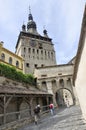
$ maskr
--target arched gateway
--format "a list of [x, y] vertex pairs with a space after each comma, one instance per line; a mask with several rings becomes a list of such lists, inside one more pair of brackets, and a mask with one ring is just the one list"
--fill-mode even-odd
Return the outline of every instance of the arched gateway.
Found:
[[74, 100], [72, 92], [68, 89], [66, 88], [62, 88], [58, 89], [55, 95], [56, 102], [58, 105], [59, 106], [66, 106], [67, 105], [67, 101], [68, 102], [70, 106], [74, 104]]
[[64, 65], [59, 65], [51, 66], [36, 68], [34, 74], [37, 79], [37, 83], [39, 88], [44, 91], [47, 91], [48, 93], [53, 95], [52, 99], [55, 105], [64, 106], [66, 105], [66, 100], [68, 100], [70, 104], [70, 105], [74, 105], [76, 102], [76, 98], [75, 89], [72, 82], [73, 70], [73, 66], [74, 68], [73, 64], [64, 64], [66, 65], [62, 64]]

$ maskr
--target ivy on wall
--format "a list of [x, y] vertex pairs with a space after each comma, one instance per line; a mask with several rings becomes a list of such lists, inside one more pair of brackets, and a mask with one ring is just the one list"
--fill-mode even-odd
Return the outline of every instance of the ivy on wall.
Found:
[[27, 83], [32, 85], [36, 85], [35, 79], [33, 75], [31, 74], [23, 74], [21, 71], [17, 71], [16, 68], [8, 66], [9, 65], [1, 64], [0, 62], [0, 76], [3, 76], [16, 81], [21, 82]]

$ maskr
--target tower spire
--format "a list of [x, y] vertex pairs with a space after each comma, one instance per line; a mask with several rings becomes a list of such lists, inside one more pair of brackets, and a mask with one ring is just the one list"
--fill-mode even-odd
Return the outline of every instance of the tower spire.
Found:
[[29, 5], [29, 12], [28, 21], [31, 20], [33, 21], [33, 17], [31, 13], [31, 9]]
[[31, 9], [29, 4], [29, 14], [31, 14]]

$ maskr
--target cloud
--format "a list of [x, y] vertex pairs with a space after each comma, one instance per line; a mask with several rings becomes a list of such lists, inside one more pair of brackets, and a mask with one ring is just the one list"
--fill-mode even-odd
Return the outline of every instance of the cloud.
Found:
[[38, 29], [38, 31], [41, 35], [42, 33], [44, 24], [48, 32], [49, 38], [50, 36], [53, 40], [53, 42], [55, 45], [56, 54], [58, 63], [63, 63], [69, 60], [71, 60], [72, 56], [76, 53], [79, 37], [81, 26], [82, 18], [84, 9], [85, 1], [83, 0], [53, 0], [49, 0], [45, 2], [44, 0], [20, 0], [0, 0], [0, 40], [4, 40], [5, 42], [4, 46], [11, 50], [15, 51], [14, 50], [16, 44], [17, 38], [21, 29], [21, 28], [23, 21], [27, 24], [29, 9], [29, 4], [31, 7], [31, 11], [35, 22], [36, 22]]

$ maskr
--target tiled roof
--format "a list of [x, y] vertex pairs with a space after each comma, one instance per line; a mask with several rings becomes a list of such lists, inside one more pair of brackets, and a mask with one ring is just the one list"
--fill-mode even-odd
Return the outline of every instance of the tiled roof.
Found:
[[0, 85], [0, 94], [22, 94], [27, 95], [28, 94], [32, 94], [37, 95], [35, 94], [41, 95], [39, 94], [47, 95], [48, 94], [49, 96], [49, 93], [45, 91], [42, 91], [36, 88], [35, 89], [31, 88], [33, 89], [29, 88], [28, 88], [21, 86], [17, 86], [13, 85], [15, 86], [11, 85], [13, 86], [5, 85]]

